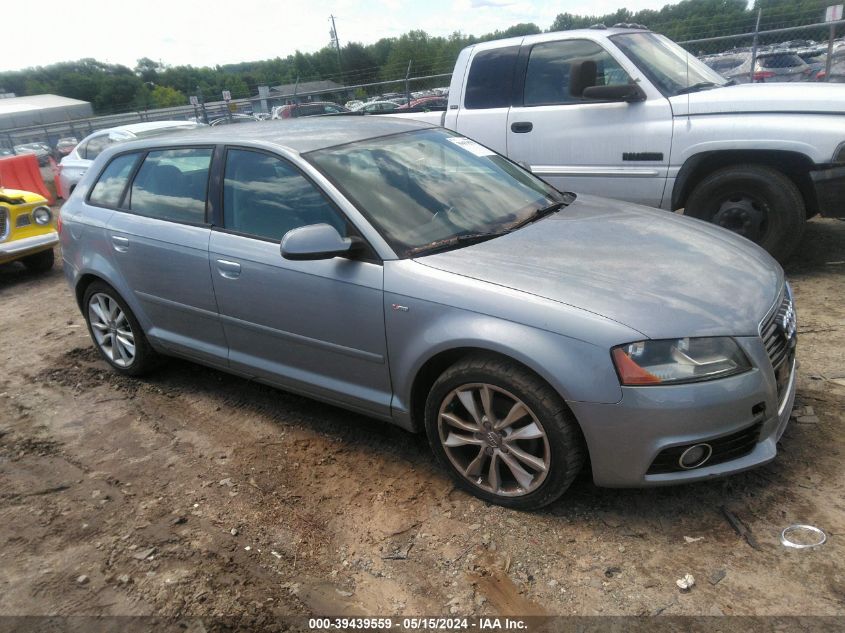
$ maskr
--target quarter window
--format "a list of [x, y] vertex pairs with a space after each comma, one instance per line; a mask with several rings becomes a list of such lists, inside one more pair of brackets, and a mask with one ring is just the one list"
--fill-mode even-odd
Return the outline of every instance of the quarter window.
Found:
[[89, 140], [84, 149], [84, 154], [83, 158], [90, 160], [94, 160], [101, 152], [113, 142], [107, 133], [99, 136], [94, 137]]
[[479, 52], [473, 58], [468, 77], [465, 98], [465, 108], [472, 109], [502, 108], [511, 106], [511, 98], [514, 70], [519, 50], [518, 45]]
[[630, 83], [630, 77], [608, 53], [596, 43], [585, 40], [565, 40], [538, 44], [532, 48], [527, 66], [524, 91], [524, 106], [531, 106], [581, 103], [583, 98], [572, 96], [569, 90], [572, 63], [588, 60], [595, 61], [597, 68], [596, 85], [621, 85]]
[[90, 203], [101, 206], [115, 208], [119, 206], [130, 175], [140, 156], [139, 153], [121, 155], [112, 159], [101, 175], [98, 181], [93, 188], [89, 198]]
[[150, 151], [131, 185], [130, 208], [134, 213], [145, 216], [184, 223], [200, 224], [205, 222], [208, 174], [213, 150], [209, 148], [193, 148]]
[[297, 170], [286, 161], [263, 153], [246, 150], [229, 149], [226, 155], [223, 210], [225, 228], [240, 233], [279, 242], [288, 231], [303, 226], [322, 223], [332, 224], [343, 235], [347, 234], [346, 222], [323, 195]]

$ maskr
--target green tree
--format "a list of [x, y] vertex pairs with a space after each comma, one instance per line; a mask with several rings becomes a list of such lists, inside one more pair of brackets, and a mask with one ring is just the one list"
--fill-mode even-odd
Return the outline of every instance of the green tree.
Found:
[[151, 97], [152, 101], [156, 107], [160, 108], [177, 106], [181, 105], [185, 105], [188, 101], [187, 97], [181, 92], [169, 86], [158, 85], [154, 87], [151, 93]]

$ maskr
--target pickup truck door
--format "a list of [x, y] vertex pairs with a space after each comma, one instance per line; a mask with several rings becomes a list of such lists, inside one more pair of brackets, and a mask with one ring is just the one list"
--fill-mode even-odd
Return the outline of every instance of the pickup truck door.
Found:
[[569, 39], [537, 43], [521, 52], [514, 87], [514, 103], [509, 112], [507, 124], [507, 154], [513, 160], [528, 163], [533, 172], [559, 189], [605, 196], [660, 207], [666, 181], [670, 155], [672, 128], [672, 114], [669, 102], [662, 95], [648, 94], [646, 100], [638, 102], [597, 102], [570, 94], [569, 81], [572, 63], [590, 59], [596, 62], [598, 86], [630, 83], [631, 77], [613, 56], [598, 43], [588, 39]]

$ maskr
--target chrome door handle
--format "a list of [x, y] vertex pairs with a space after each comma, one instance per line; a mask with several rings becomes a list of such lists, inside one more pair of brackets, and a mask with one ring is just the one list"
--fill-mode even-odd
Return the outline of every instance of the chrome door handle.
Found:
[[111, 237], [114, 249], [119, 252], [127, 252], [129, 247], [129, 239], [125, 237], [119, 236], [113, 236]]
[[241, 272], [241, 265], [237, 262], [221, 259], [216, 260], [219, 274], [223, 277], [229, 279], [235, 279], [239, 277]]

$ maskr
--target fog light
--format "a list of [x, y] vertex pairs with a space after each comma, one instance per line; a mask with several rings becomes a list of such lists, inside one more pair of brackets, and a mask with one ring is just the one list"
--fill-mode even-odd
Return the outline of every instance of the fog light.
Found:
[[701, 443], [692, 446], [685, 450], [681, 455], [678, 462], [681, 468], [686, 469], [693, 469], [704, 465], [710, 458], [712, 454], [712, 448], [709, 444]]

